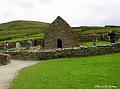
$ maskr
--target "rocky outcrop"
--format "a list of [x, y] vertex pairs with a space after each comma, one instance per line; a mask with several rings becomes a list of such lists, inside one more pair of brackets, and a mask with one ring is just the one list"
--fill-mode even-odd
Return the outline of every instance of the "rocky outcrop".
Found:
[[5, 65], [9, 63], [10, 63], [11, 59], [12, 59], [10, 55], [8, 54], [0, 53], [0, 65]]

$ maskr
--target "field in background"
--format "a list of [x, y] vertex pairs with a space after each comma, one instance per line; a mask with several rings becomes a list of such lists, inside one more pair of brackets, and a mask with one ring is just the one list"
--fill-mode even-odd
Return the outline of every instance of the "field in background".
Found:
[[48, 28], [49, 24], [47, 23], [42, 22], [30, 21], [25, 21], [22, 20], [18, 21], [14, 21], [6, 23], [0, 24], [0, 43], [7, 42], [5, 41], [10, 42], [14, 42], [18, 40], [18, 41], [32, 39], [38, 39], [43, 38], [44, 33], [47, 28]]
[[[99, 56], [76, 58], [63, 58], [51, 60], [43, 61], [33, 66], [26, 68], [22, 69], [19, 73], [17, 77], [13, 82], [12, 89], [97, 89], [96, 85], [103, 86], [107, 85], [107, 86], [111, 85], [112, 86], [116, 86], [116, 88], [114, 89], [120, 89], [120, 53], [114, 53], [116, 54], [111, 54]], [[108, 86], [107, 88], [103, 88], [105, 89], [109, 89]], [[113, 89], [112, 87], [111, 89]]]
[[[20, 20], [16, 21], [12, 21], [7, 23], [0, 24], [0, 43], [8, 42], [12, 42], [25, 40], [34, 39], [32, 40], [37, 39], [42, 39], [44, 35], [44, 34], [47, 29], [49, 25], [49, 23], [41, 22], [33, 21], [29, 21]], [[107, 33], [112, 30], [114, 30], [118, 33], [120, 33], [120, 26], [113, 26], [97, 27], [92, 27], [83, 26], [79, 27], [73, 27], [74, 32], [78, 34], [79, 35], [89, 35], [93, 33]]]
[[88, 35], [94, 33], [98, 34], [103, 33], [107, 33], [113, 30], [117, 33], [120, 33], [120, 26], [112, 26], [98, 27], [96, 26], [92, 27], [83, 26], [79, 27], [73, 27], [74, 31], [79, 34], [82, 35]]
[[[96, 46], [101, 45], [111, 44], [109, 43], [111, 42], [106, 41], [96, 41]], [[80, 45], [87, 46], [93, 46], [93, 42], [80, 42]]]

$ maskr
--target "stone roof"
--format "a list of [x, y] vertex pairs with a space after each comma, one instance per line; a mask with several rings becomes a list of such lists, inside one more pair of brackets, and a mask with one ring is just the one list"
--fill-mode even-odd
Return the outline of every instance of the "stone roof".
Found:
[[64, 22], [68, 24], [66, 21], [59, 16], [53, 21], [53, 23]]
[[55, 26], [59, 27], [57, 26], [62, 27], [60, 26], [64, 27], [62, 26], [69, 28], [71, 28], [69, 24], [63, 19], [59, 16], [50, 24], [51, 28], [52, 26], [56, 27]]

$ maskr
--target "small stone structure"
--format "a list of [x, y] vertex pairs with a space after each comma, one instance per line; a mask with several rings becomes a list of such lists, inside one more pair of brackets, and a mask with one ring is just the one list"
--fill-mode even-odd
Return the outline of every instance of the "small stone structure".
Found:
[[15, 52], [10, 52], [10, 53], [13, 57], [14, 59], [25, 60], [39, 60], [58, 58], [63, 57], [61, 58], [66, 57], [79, 57], [88, 56], [101, 55], [105, 54], [112, 53], [120, 52], [120, 43], [115, 43], [117, 44], [105, 45], [94, 47], [80, 47], [72, 48], [56, 49], [48, 50], [38, 51], [38, 50], [36, 51], [32, 50], [30, 51], [26, 50]]
[[11, 59], [11, 56], [8, 54], [0, 53], [0, 65], [5, 65], [9, 63], [10, 63]]
[[44, 39], [43, 44], [44, 49], [48, 49], [46, 50], [50, 49], [65, 48], [69, 48], [78, 47], [79, 45], [78, 39], [77, 38], [75, 34], [69, 24], [59, 16], [58, 15], [57, 19], [52, 22], [49, 27], [47, 31], [44, 36], [43, 41]]

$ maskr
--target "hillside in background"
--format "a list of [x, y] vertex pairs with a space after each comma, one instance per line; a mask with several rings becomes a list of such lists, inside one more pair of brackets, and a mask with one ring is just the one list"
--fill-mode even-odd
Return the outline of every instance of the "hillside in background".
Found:
[[9, 40], [15, 41], [16, 40], [21, 40], [19, 39], [23, 40], [27, 38], [38, 38], [36, 37], [42, 38], [43, 36], [44, 31], [48, 28], [49, 24], [49, 23], [40, 22], [34, 21], [28, 21], [20, 20], [18, 21], [14, 21], [6, 23], [0, 24], [0, 41]]
[[[49, 23], [34, 21], [16, 20], [18, 21], [13, 21], [5, 23], [0, 24], [0, 43], [7, 42], [5, 41], [10, 42], [12, 42], [24, 40], [33, 39], [42, 39], [44, 35], [44, 33], [47, 29], [49, 25]], [[82, 35], [88, 35], [92, 33], [107, 33], [112, 30], [114, 30], [118, 33], [120, 33], [120, 26], [111, 26], [99, 27], [95, 26], [95, 27], [82, 26], [80, 27], [73, 27], [73, 29], [77, 34]]]
[[79, 34], [82, 35], [88, 35], [94, 33], [98, 34], [103, 33], [109, 33], [107, 32], [114, 30], [116, 33], [120, 33], [120, 26], [117, 26], [107, 25], [103, 27], [95, 26], [85, 26], [77, 27], [73, 27], [74, 31]]

